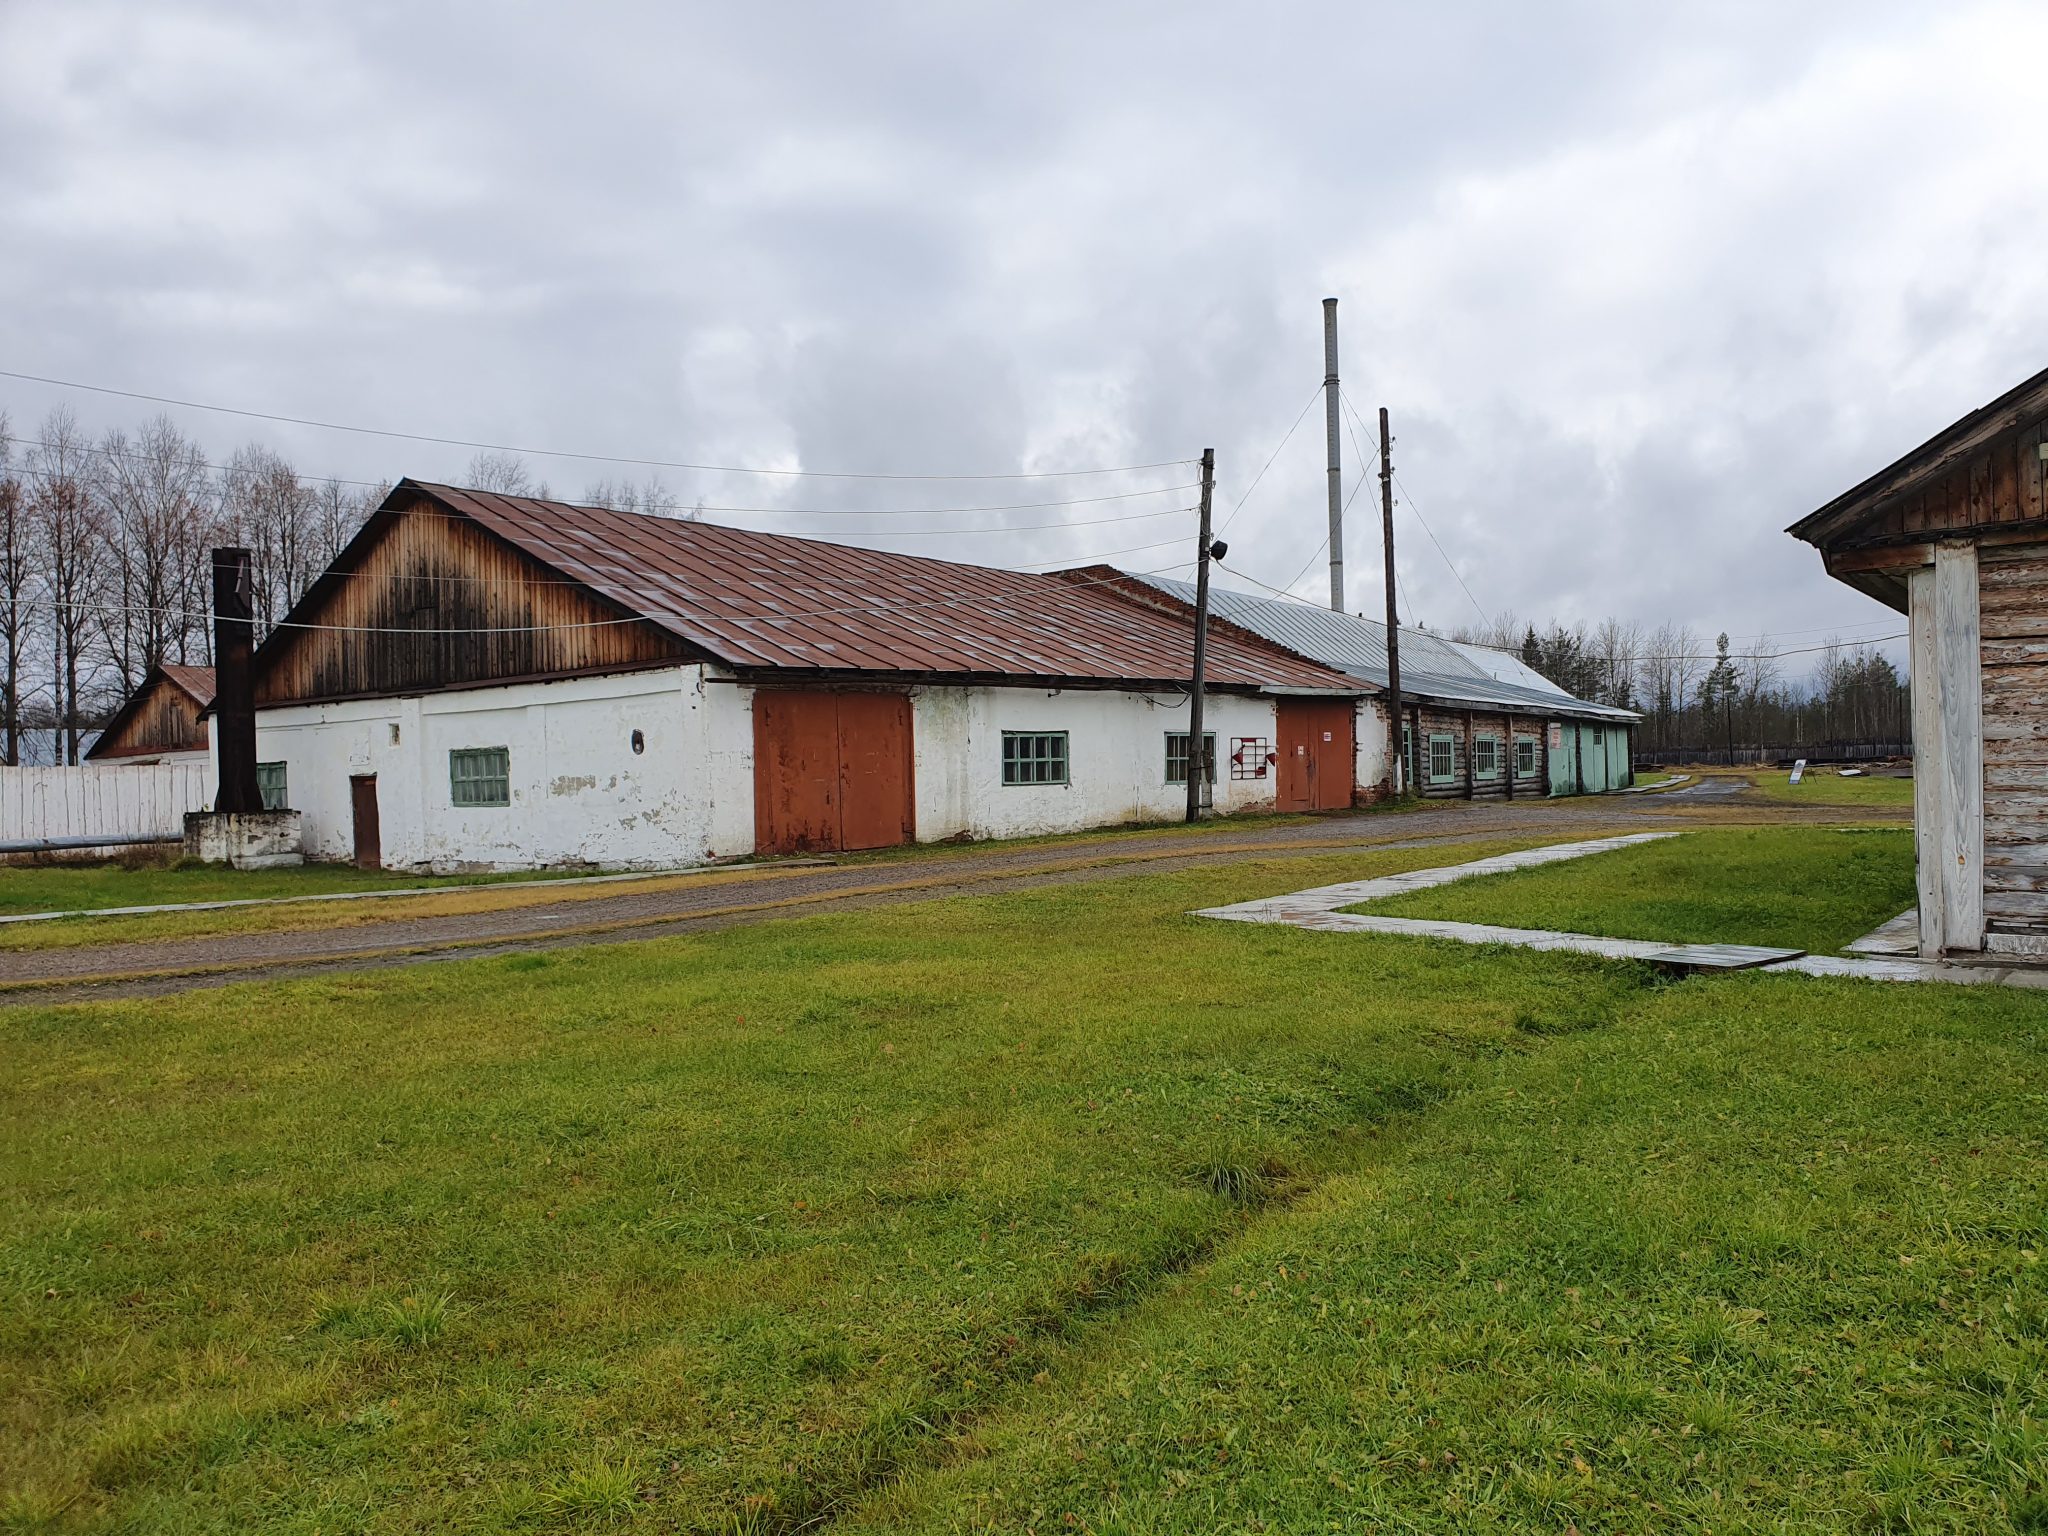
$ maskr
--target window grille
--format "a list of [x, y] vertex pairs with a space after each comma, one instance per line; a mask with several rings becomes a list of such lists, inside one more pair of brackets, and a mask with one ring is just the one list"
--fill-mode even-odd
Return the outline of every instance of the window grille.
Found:
[[1449, 734], [1432, 734], [1429, 739], [1429, 779], [1431, 784], [1447, 784], [1455, 781], [1456, 773], [1455, 750], [1455, 738]]
[[1002, 740], [1002, 782], [1005, 786], [1066, 785], [1069, 781], [1069, 732], [1004, 732]]
[[1476, 736], [1472, 744], [1472, 764], [1475, 780], [1495, 780], [1499, 775], [1499, 739], [1492, 736]]
[[1515, 745], [1515, 772], [1517, 777], [1533, 777], [1537, 771], [1537, 742], [1531, 737], [1517, 737]]
[[1238, 737], [1232, 738], [1231, 775], [1232, 780], [1259, 780], [1268, 777], [1275, 755], [1269, 738]]
[[451, 802], [454, 807], [509, 807], [509, 749], [504, 747], [489, 748], [458, 749], [450, 752]]
[[267, 811], [276, 811], [288, 809], [287, 766], [283, 761], [259, 762], [256, 766], [256, 780], [261, 797], [262, 808]]
[[[1187, 783], [1189, 767], [1188, 732], [1170, 733], [1165, 736], [1165, 770], [1167, 783]], [[1212, 784], [1216, 781], [1216, 742], [1214, 733], [1204, 732], [1205, 783]]]

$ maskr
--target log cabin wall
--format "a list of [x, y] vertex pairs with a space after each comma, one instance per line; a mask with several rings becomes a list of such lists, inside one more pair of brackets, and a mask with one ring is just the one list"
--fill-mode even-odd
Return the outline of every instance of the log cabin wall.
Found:
[[1978, 569], [1983, 755], [1983, 918], [1992, 932], [2048, 935], [2048, 545], [1980, 549]]
[[95, 744], [92, 755], [94, 760], [207, 750], [210, 739], [197, 702], [190, 694], [160, 675], [148, 687], [129, 715]]
[[428, 692], [498, 681], [618, 672], [690, 659], [694, 653], [677, 638], [619, 608], [569, 581], [477, 525], [422, 498], [377, 516], [290, 618], [293, 623], [334, 628], [281, 628], [261, 648], [256, 686], [258, 706]]
[[[1514, 739], [1523, 738], [1535, 741], [1536, 772], [1513, 781], [1513, 798], [1541, 799], [1548, 790], [1548, 721], [1533, 715], [1514, 715], [1511, 733], [1509, 715], [1482, 710], [1469, 711], [1425, 704], [1403, 706], [1411, 728], [1416, 728], [1416, 792], [1426, 798], [1506, 799], [1514, 766]], [[1491, 737], [1497, 742], [1497, 770], [1491, 779], [1474, 774], [1472, 746], [1482, 737]], [[1450, 773], [1447, 779], [1431, 770], [1442, 765], [1441, 749], [1432, 757], [1432, 741], [1450, 737]]]

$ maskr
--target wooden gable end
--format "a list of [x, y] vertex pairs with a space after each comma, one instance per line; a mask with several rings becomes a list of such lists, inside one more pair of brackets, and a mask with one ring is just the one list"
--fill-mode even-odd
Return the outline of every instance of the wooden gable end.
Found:
[[429, 496], [400, 488], [262, 646], [257, 659], [256, 700], [259, 706], [437, 691], [495, 683], [634, 670], [693, 658], [693, 650], [673, 635], [560, 574], [465, 516], [447, 510]]
[[159, 672], [147, 679], [94, 743], [88, 758], [98, 760], [205, 750], [208, 746], [208, 736], [198, 701]]

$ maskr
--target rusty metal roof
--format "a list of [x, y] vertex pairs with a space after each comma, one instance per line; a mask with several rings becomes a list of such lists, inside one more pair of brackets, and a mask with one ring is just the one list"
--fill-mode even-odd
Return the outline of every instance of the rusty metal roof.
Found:
[[215, 670], [211, 667], [166, 663], [160, 664], [159, 670], [173, 683], [189, 695], [203, 709], [212, 703], [215, 692]]
[[[528, 555], [737, 670], [962, 675], [977, 678], [1175, 686], [1192, 668], [1192, 626], [1185, 619], [1120, 598], [1103, 586], [1050, 574], [1018, 572], [709, 524], [403, 480], [384, 505], [400, 513], [414, 492], [473, 520]], [[1245, 634], [1212, 635], [1207, 662], [1209, 684], [1221, 689], [1360, 693], [1360, 685], [1341, 673]]]

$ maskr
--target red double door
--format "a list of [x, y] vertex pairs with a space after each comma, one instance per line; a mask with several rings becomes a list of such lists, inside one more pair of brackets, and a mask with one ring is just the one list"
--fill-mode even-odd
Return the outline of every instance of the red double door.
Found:
[[1350, 700], [1281, 699], [1276, 706], [1277, 760], [1276, 807], [1282, 811], [1305, 811], [1349, 808], [1352, 804], [1355, 769], [1355, 708]]
[[754, 754], [757, 851], [764, 854], [878, 848], [911, 842], [915, 835], [914, 783], [910, 703], [906, 694], [764, 689], [754, 697]]

